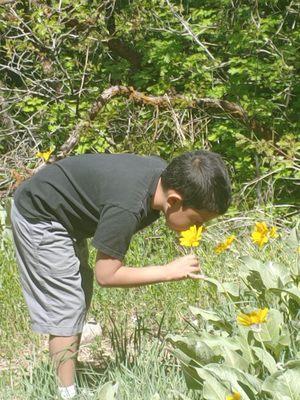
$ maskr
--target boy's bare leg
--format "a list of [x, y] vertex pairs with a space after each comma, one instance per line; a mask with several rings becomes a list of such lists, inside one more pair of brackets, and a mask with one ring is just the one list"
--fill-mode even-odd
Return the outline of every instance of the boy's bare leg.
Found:
[[75, 378], [75, 369], [76, 365], [77, 357], [81, 334], [77, 334], [79, 335], [65, 337], [49, 335], [49, 348], [50, 356], [57, 373], [58, 381], [59, 386], [64, 387], [68, 387], [74, 384]]

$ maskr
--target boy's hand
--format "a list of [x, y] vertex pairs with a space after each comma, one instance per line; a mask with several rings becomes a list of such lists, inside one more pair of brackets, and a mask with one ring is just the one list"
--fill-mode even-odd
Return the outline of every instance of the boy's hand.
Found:
[[198, 273], [201, 271], [198, 259], [194, 254], [190, 254], [179, 258], [165, 265], [165, 267], [168, 271], [168, 280], [172, 281], [175, 280], [180, 280], [188, 278], [199, 279], [203, 278], [205, 276]]

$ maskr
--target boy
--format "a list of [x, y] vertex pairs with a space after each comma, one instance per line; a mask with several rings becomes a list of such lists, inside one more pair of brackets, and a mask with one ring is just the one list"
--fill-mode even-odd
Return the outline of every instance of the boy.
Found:
[[164, 266], [150, 266], [139, 268], [124, 266], [123, 260], [134, 233], [150, 224], [159, 217], [160, 211], [165, 215], [167, 226], [176, 231], [183, 231], [193, 225], [200, 226], [207, 221], [225, 212], [230, 204], [231, 194], [230, 182], [225, 165], [220, 156], [214, 153], [200, 150], [186, 153], [173, 159], [169, 165], [159, 157], [148, 157], [129, 154], [92, 154], [69, 157], [45, 167], [19, 187], [15, 194], [12, 215], [13, 232], [23, 291], [28, 306], [34, 332], [49, 334], [49, 352], [57, 371], [61, 398], [71, 398], [75, 396], [74, 376], [76, 356], [86, 313], [92, 300], [93, 272], [88, 266], [88, 256], [86, 238], [93, 237], [92, 243], [98, 251], [96, 259], [94, 275], [98, 284], [107, 287], [129, 287], [192, 278], [201, 278], [199, 264], [195, 255], [188, 255], [177, 259]]

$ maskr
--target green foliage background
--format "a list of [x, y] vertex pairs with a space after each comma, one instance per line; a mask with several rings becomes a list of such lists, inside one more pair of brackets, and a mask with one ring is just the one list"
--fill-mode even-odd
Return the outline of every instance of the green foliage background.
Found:
[[[61, 146], [79, 121], [86, 118], [86, 114], [101, 92], [112, 85], [121, 84], [152, 95], [181, 94], [190, 99], [207, 97], [227, 100], [241, 105], [251, 117], [276, 132], [273, 142], [259, 137], [227, 115], [212, 115], [200, 110], [178, 109], [165, 111], [149, 106], [138, 106], [125, 99], [114, 99], [100, 113], [74, 150], [75, 154], [98, 151], [116, 152], [123, 151], [158, 154], [167, 159], [188, 149], [207, 148], [221, 153], [232, 167], [238, 204], [247, 201], [247, 207], [269, 203], [297, 204], [295, 179], [299, 173], [299, 111], [300, 107], [299, 52], [300, 38], [299, 15], [300, 6], [296, 1], [274, 0], [266, 1], [246, 0], [203, 0], [171, 1], [165, 0], [69, 1], [22, 1], [8, 2], [4, 1], [0, 8], [0, 60], [1, 75], [0, 92], [1, 124], [0, 149], [8, 169], [12, 168], [35, 167], [35, 151]], [[249, 186], [244, 183], [254, 181]]]

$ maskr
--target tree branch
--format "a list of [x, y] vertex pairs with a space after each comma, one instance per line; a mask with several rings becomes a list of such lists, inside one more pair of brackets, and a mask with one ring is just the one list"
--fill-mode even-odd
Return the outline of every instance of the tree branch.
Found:
[[[181, 95], [176, 95], [172, 96], [168, 95], [158, 96], [147, 95], [141, 92], [137, 91], [132, 87], [122, 86], [112, 86], [101, 93], [88, 112], [83, 120], [76, 124], [69, 137], [56, 154], [51, 156], [47, 163], [53, 163], [58, 160], [67, 157], [72, 151], [79, 141], [84, 132], [91, 127], [92, 123], [106, 104], [113, 98], [119, 96], [127, 98], [138, 104], [149, 105], [159, 108], [172, 109], [172, 107], [204, 110], [208, 113], [215, 115], [219, 113], [223, 113], [242, 124], [251, 131], [255, 133], [258, 138], [268, 140], [273, 138], [276, 132], [266, 126], [259, 123], [256, 119], [249, 117], [246, 111], [238, 104], [224, 100], [209, 98], [203, 98], [191, 100]], [[29, 176], [37, 172], [45, 163], [41, 163], [37, 168], [30, 170], [26, 169], [26, 174]], [[15, 188], [18, 182], [12, 187]]]
[[249, 117], [247, 113], [240, 105], [224, 100], [209, 98], [203, 98], [192, 100], [187, 99], [183, 96], [179, 95], [172, 96], [168, 95], [158, 96], [147, 95], [137, 91], [132, 87], [120, 86], [112, 86], [102, 92], [98, 98], [92, 106], [85, 119], [77, 124], [67, 140], [61, 147], [57, 155], [53, 156], [50, 160], [51, 163], [58, 159], [66, 157], [71, 152], [78, 142], [83, 132], [90, 127], [92, 122], [97, 116], [101, 110], [113, 97], [120, 96], [126, 97], [139, 104], [148, 105], [164, 108], [169, 108], [173, 106], [188, 108], [201, 109], [213, 114], [220, 113], [224, 113], [234, 119], [241, 123], [247, 128], [255, 133], [260, 138], [268, 140], [272, 139], [275, 134], [273, 130], [259, 123], [256, 119]]
[[142, 58], [141, 54], [134, 49], [121, 39], [115, 37], [116, 31], [116, 27], [114, 13], [114, 4], [112, 5], [109, 1], [105, 5], [106, 27], [111, 37], [107, 40], [107, 44], [110, 50], [117, 55], [125, 59], [137, 69], [141, 67]]

